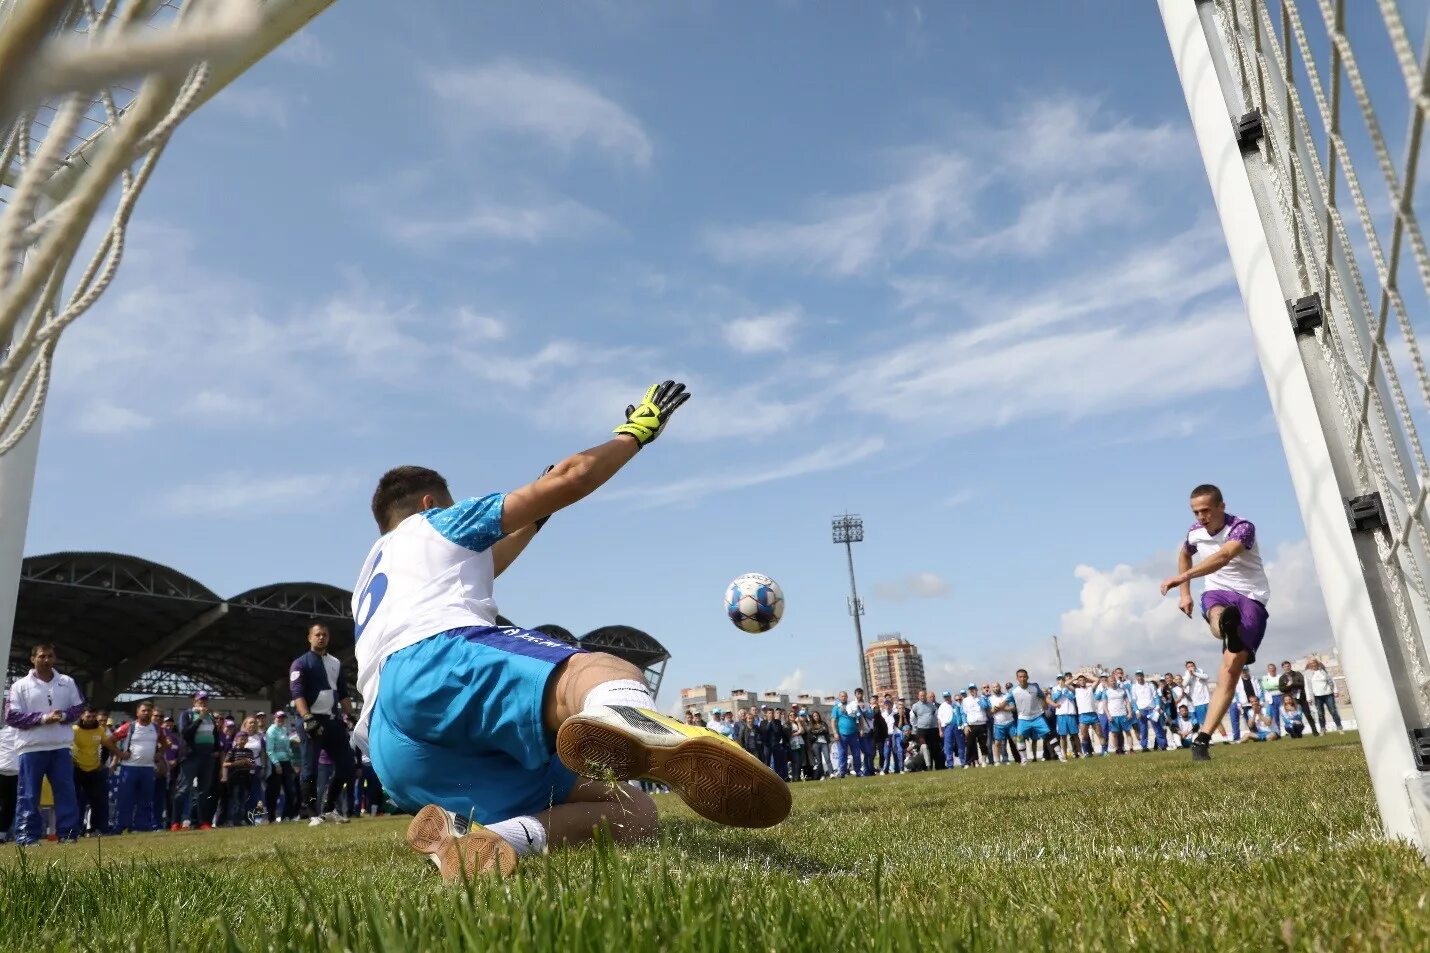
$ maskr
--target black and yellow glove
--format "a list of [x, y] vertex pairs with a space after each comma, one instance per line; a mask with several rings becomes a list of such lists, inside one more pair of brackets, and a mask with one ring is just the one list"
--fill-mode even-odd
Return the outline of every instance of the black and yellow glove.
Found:
[[690, 395], [683, 384], [668, 380], [650, 387], [639, 404], [630, 406], [626, 410], [626, 421], [613, 431], [617, 434], [627, 434], [633, 436], [642, 447], [656, 439], [662, 431], [673, 413], [689, 399]]

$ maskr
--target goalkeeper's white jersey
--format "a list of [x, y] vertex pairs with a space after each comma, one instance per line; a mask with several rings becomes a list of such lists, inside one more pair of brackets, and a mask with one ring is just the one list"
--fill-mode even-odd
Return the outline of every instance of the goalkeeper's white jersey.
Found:
[[494, 565], [490, 547], [502, 538], [501, 528], [504, 494], [494, 494], [480, 498], [468, 498], [448, 507], [412, 515], [374, 543], [363, 566], [353, 595], [358, 689], [365, 704], [354, 736], [365, 751], [367, 727], [378, 693], [379, 675], [383, 661], [393, 653], [445, 631], [470, 626], [495, 626], [498, 612], [493, 596]]

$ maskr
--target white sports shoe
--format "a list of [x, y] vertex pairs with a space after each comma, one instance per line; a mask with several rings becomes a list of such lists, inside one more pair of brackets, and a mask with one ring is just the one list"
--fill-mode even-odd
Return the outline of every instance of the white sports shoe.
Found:
[[321, 826], [324, 822], [324, 817], [321, 815], [314, 815], [309, 821], [309, 827]]
[[432, 803], [420, 809], [409, 824], [406, 835], [407, 843], [414, 851], [426, 855], [438, 869], [446, 883], [450, 883], [495, 871], [505, 878], [514, 874], [518, 861], [515, 851], [502, 837], [482, 826]]
[[594, 705], [567, 719], [557, 733], [557, 755], [570, 770], [586, 777], [624, 781], [645, 778], [665, 784], [700, 816], [728, 826], [768, 828], [783, 821], [789, 814], [792, 799], [787, 784], [767, 766], [728, 737], [700, 726], [691, 726], [651, 710], [633, 707]]

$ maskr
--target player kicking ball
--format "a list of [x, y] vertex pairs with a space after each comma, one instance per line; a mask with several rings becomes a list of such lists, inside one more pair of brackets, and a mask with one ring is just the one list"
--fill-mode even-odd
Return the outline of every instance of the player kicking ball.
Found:
[[441, 475], [422, 467], [398, 467], [381, 476], [371, 506], [381, 534], [365, 561], [353, 600], [358, 680], [365, 704], [356, 732], [385, 788], [400, 808], [417, 813], [406, 831], [409, 845], [434, 863], [448, 882], [493, 870], [510, 876], [521, 857], [590, 840], [603, 825], [618, 844], [652, 836], [659, 820], [651, 797], [623, 781], [646, 777], [665, 784], [702, 817], [731, 826], [769, 827], [787, 817], [792, 799], [784, 780], [725, 736], [660, 715], [638, 668], [609, 654], [588, 652], [537, 632], [498, 626], [492, 583], [519, 555], [551, 515], [596, 491], [658, 435], [688, 396], [683, 385], [668, 381], [650, 388], [606, 443], [567, 458], [519, 490], [454, 501]]
[[[1210, 732], [1218, 728], [1231, 703], [1244, 666], [1254, 661], [1266, 630], [1269, 587], [1252, 523], [1227, 513], [1220, 489], [1207, 483], [1193, 489], [1189, 503], [1197, 521], [1190, 529], [1179, 552], [1179, 573], [1161, 583], [1161, 595], [1178, 588], [1180, 610], [1191, 618], [1193, 607], [1190, 579], [1206, 577], [1206, 587], [1202, 597], [1202, 612], [1213, 636], [1223, 642], [1223, 656], [1219, 678], [1191, 747], [1193, 761], [1210, 761]], [[1193, 566], [1194, 557], [1200, 555], [1201, 561]]]

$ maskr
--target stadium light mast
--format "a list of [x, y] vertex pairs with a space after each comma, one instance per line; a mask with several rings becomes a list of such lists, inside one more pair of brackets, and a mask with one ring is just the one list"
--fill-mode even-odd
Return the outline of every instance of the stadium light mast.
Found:
[[867, 693], [873, 691], [873, 686], [869, 682], [862, 630], [861, 617], [864, 613], [864, 606], [858, 595], [852, 556], [852, 544], [863, 541], [864, 537], [862, 517], [847, 512], [832, 519], [832, 529], [833, 543], [845, 545], [849, 571], [850, 593], [848, 600], [849, 611], [853, 619], [858, 651], [858, 665], [856, 669], [860, 683]]

